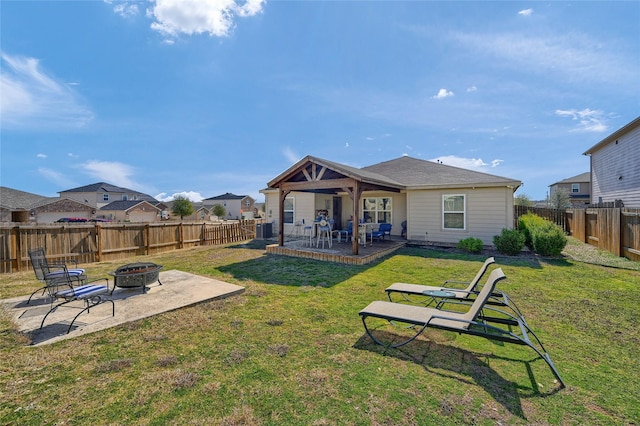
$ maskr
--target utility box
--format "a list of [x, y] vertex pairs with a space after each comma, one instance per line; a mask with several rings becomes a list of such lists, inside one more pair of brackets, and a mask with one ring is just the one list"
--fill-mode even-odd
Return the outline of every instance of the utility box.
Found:
[[256, 238], [261, 239], [272, 238], [272, 223], [260, 223], [256, 224]]

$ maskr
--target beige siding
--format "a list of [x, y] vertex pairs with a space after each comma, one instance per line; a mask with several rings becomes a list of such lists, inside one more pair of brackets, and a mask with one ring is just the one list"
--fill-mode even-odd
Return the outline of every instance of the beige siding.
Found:
[[[493, 244], [493, 237], [499, 234], [503, 228], [513, 228], [513, 190], [504, 186], [504, 188], [441, 190], [410, 191], [407, 196], [408, 214], [408, 239], [422, 241], [426, 240], [439, 242], [454, 243], [469, 237], [479, 238], [487, 245]], [[465, 194], [466, 201], [465, 230], [444, 230], [442, 224], [442, 197], [446, 194]]]
[[[284, 236], [302, 234], [302, 220], [304, 219], [305, 223], [313, 223], [315, 212], [315, 194], [311, 193], [293, 192], [288, 195], [288, 198], [293, 198], [294, 202], [294, 224], [284, 224]], [[278, 234], [279, 214], [279, 194], [276, 192], [270, 192], [265, 195], [266, 221], [273, 224], [273, 233]]]
[[626, 207], [640, 207], [640, 126], [631, 132], [606, 145], [591, 155], [592, 189], [591, 199], [593, 203], [604, 202], [611, 202], [621, 199]]

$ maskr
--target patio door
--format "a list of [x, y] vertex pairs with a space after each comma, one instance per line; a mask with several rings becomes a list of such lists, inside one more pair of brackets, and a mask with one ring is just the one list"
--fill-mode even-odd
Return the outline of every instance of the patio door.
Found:
[[332, 209], [334, 222], [335, 224], [334, 229], [339, 230], [343, 229], [342, 228], [342, 198], [340, 197], [333, 197], [333, 207]]

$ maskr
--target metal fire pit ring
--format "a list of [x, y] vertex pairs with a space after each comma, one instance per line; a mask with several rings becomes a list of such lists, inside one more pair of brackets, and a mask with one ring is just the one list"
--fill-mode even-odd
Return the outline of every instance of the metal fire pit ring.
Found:
[[153, 263], [146, 263], [140, 262], [138, 263], [133, 263], [121, 266], [108, 274], [114, 277], [114, 286], [122, 288], [131, 288], [140, 287], [144, 294], [148, 289], [148, 285], [157, 281], [159, 285], [163, 285], [159, 279], [159, 275], [160, 269], [164, 266]]

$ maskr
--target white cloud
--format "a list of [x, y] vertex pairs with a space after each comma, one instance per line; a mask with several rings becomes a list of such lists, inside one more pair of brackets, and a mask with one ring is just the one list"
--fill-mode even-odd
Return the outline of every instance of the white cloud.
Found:
[[134, 181], [131, 176], [135, 174], [135, 169], [131, 166], [123, 163], [106, 161], [91, 160], [83, 163], [79, 166], [85, 173], [94, 178], [103, 181], [111, 183], [115, 185], [127, 188], [140, 190], [142, 186]]
[[37, 158], [41, 158], [43, 159], [47, 158], [47, 155], [42, 153], [38, 153], [36, 156]]
[[518, 13], [519, 15], [524, 16], [529, 16], [533, 14], [533, 9], [529, 8], [529, 9], [520, 10]]
[[435, 95], [431, 98], [438, 99], [443, 99], [449, 97], [454, 96], [454, 93], [451, 91], [446, 90], [448, 89], [442, 88], [441, 88], [436, 95]]
[[478, 90], [476, 86], [472, 86], [468, 88], [467, 87], [467, 92], [474, 92]]
[[159, 201], [169, 202], [167, 201], [173, 201], [177, 196], [181, 196], [186, 198], [193, 202], [201, 202], [204, 198], [199, 192], [193, 191], [183, 191], [181, 192], [176, 192], [171, 195], [167, 195], [167, 193], [161, 193], [153, 197]]
[[604, 132], [607, 131], [608, 127], [604, 122], [605, 118], [603, 112], [598, 110], [592, 110], [588, 108], [581, 110], [572, 109], [568, 110], [556, 110], [555, 114], [561, 117], [571, 117], [573, 121], [578, 121], [577, 128], [572, 131], [600, 132]]
[[302, 157], [298, 154], [294, 152], [291, 148], [287, 147], [285, 148], [284, 148], [282, 153], [287, 160], [288, 161], [293, 164], [302, 159]]
[[48, 75], [42, 68], [38, 60], [34, 58], [7, 54], [3, 51], [1, 55], [0, 78], [0, 114], [2, 128], [13, 128], [46, 129], [54, 127], [58, 128], [81, 127], [93, 119], [93, 115], [77, 93], [68, 85]]
[[176, 36], [180, 34], [190, 35], [207, 33], [211, 36], [223, 37], [228, 36], [235, 25], [234, 23], [237, 18], [253, 16], [263, 11], [265, 0], [249, 0], [245, 1], [225, 0], [212, 1], [194, 0], [155, 0], [152, 7], [147, 10], [147, 15], [155, 21], [151, 25], [152, 29], [170, 36]]
[[[485, 163], [481, 158], [468, 158], [460, 157], [452, 155], [446, 156], [441, 156], [428, 161], [437, 162], [447, 165], [481, 172], [487, 172], [489, 164]], [[491, 161], [491, 167], [493, 168], [497, 167], [504, 161], [497, 159]]]
[[[139, 14], [139, 9], [137, 4], [132, 2], [117, 2], [113, 8], [114, 12], [124, 18], [131, 18]], [[108, 4], [114, 4], [113, 0], [103, 0]]]
[[[533, 72], [561, 74], [571, 81], [617, 81], [626, 87], [638, 81], [637, 73], [631, 71], [637, 67], [631, 60], [634, 56], [625, 51], [625, 44], [615, 40], [600, 40], [583, 33], [571, 32], [534, 36], [513, 32], [502, 33], [453, 33], [453, 39], [465, 46], [476, 55], [484, 55], [496, 57], [501, 64], [508, 65], [516, 69], [525, 69]], [[603, 46], [614, 46], [609, 49], [603, 49]]]
[[46, 180], [54, 183], [58, 186], [63, 187], [68, 187], [66, 188], [77, 186], [74, 182], [61, 173], [47, 168], [38, 168], [38, 173]]

